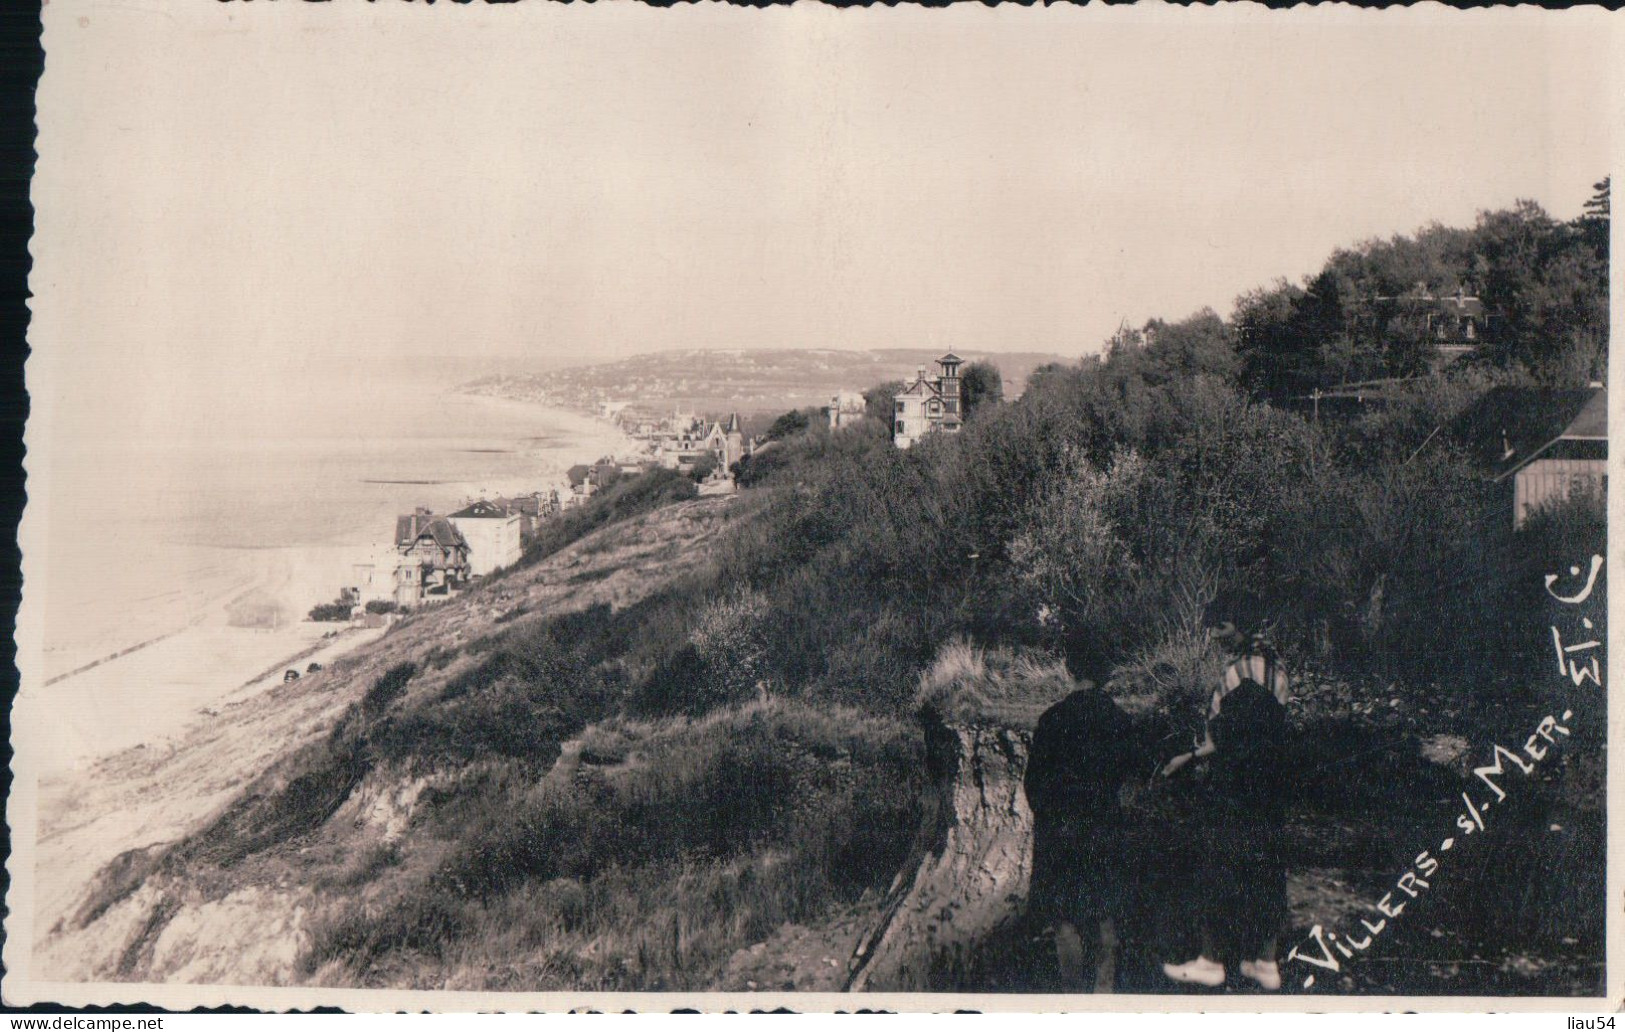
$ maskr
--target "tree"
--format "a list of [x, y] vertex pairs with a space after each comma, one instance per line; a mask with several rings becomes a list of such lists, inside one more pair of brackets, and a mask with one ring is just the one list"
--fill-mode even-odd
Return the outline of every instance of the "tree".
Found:
[[1610, 217], [1610, 199], [1609, 199], [1611, 176], [1605, 176], [1604, 179], [1594, 185], [1594, 194], [1585, 204], [1583, 218], [1589, 220], [1600, 220], [1606, 223]]
[[714, 453], [707, 452], [695, 460], [689, 472], [690, 477], [696, 482], [701, 482], [715, 472], [719, 465], [719, 461]]
[[1233, 323], [1244, 378], [1254, 391], [1267, 395], [1289, 394], [1302, 387], [1311, 366], [1309, 349], [1298, 324], [1298, 305], [1306, 296], [1305, 291], [1280, 278], [1272, 287], [1256, 289], [1237, 298]]
[[866, 416], [885, 427], [889, 436], [894, 421], [896, 396], [904, 389], [904, 383], [899, 380], [886, 382], [875, 386], [864, 392], [865, 408]]
[[979, 361], [968, 364], [961, 374], [963, 417], [968, 421], [976, 409], [985, 404], [998, 405], [1003, 399], [1002, 375], [998, 367], [990, 362]]
[[1596, 253], [1605, 260], [1608, 254], [1610, 231], [1610, 176], [1594, 184], [1594, 194], [1585, 204], [1583, 213], [1578, 222], [1583, 235]]
[[1214, 375], [1228, 380], [1234, 377], [1240, 369], [1240, 362], [1233, 347], [1231, 330], [1212, 308], [1204, 308], [1185, 319], [1171, 324], [1158, 319], [1148, 322], [1143, 332], [1146, 339], [1145, 353], [1151, 372], [1160, 379], [1170, 379], [1177, 376]]
[[806, 430], [810, 425], [810, 420], [805, 411], [794, 410], [783, 414], [774, 421], [764, 435], [767, 440], [778, 440]]
[[1500, 323], [1486, 352], [1497, 365], [1523, 367], [1541, 381], [1554, 384], [1583, 383], [1603, 367], [1608, 329], [1607, 254], [1598, 252], [1587, 241], [1584, 227], [1555, 221], [1534, 201], [1521, 201], [1511, 210], [1481, 214], [1476, 232], [1475, 262], [1483, 280], [1485, 306], [1500, 315]]

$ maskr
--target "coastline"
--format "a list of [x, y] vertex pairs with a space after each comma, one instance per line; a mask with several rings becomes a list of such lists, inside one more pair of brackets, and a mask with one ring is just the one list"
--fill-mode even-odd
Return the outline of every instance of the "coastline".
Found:
[[[333, 659], [383, 633], [353, 631], [344, 623], [315, 623], [304, 618], [311, 606], [334, 599], [355, 563], [372, 561], [392, 548], [387, 503], [366, 520], [329, 528], [317, 543], [256, 548], [217, 546], [202, 549], [209, 578], [196, 593], [186, 590], [184, 579], [130, 609], [117, 634], [87, 634], [78, 641], [44, 641], [38, 668], [26, 670], [16, 714], [23, 726], [52, 728], [47, 772], [82, 771], [114, 753], [174, 738], [223, 701], [279, 685], [282, 669]], [[510, 450], [530, 467], [524, 475], [435, 481], [421, 486], [422, 504], [439, 512], [450, 511], [468, 496], [525, 494], [562, 484], [571, 465], [632, 451], [633, 441], [596, 416], [509, 399], [460, 394], [456, 398], [513, 421], [516, 434], [528, 423], [534, 435], [509, 440]], [[269, 629], [230, 626], [227, 610], [231, 603], [255, 594], [276, 601], [285, 621]], [[37, 723], [25, 722], [30, 708]]]

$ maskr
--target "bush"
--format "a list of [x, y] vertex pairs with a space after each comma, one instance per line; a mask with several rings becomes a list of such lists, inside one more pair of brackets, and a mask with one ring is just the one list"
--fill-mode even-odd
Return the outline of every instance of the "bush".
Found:
[[812, 423], [812, 419], [807, 410], [794, 410], [777, 417], [764, 434], [765, 440], [774, 441], [786, 438], [807, 430]]
[[991, 723], [1032, 728], [1043, 711], [1078, 688], [1062, 661], [1048, 654], [1002, 649], [984, 650], [961, 638], [945, 644], [932, 665], [920, 675], [915, 701], [920, 708], [932, 710], [945, 719], [961, 723]]
[[617, 478], [613, 485], [597, 492], [584, 504], [542, 525], [516, 567], [528, 566], [559, 551], [590, 533], [605, 526], [631, 519], [667, 505], [697, 497], [699, 488], [691, 478], [674, 470], [656, 468], [637, 475]]
[[[360, 978], [403, 959], [447, 958], [495, 971], [562, 953], [578, 959], [567, 967], [533, 972], [524, 987], [704, 988], [733, 953], [765, 938], [786, 922], [813, 924], [890, 883], [915, 834], [922, 767], [916, 733], [908, 722], [876, 719], [853, 710], [816, 708], [775, 701], [721, 711], [705, 719], [641, 723], [618, 719], [582, 732], [583, 748], [610, 766], [571, 785], [499, 777], [470, 783], [469, 795], [433, 808], [437, 834], [456, 844], [429, 876], [392, 887], [398, 898], [387, 903], [348, 901], [318, 924], [300, 967], [308, 973], [333, 962]], [[397, 862], [390, 855], [366, 862], [381, 869]]]
[[395, 613], [401, 609], [394, 600], [375, 599], [367, 602], [365, 606], [365, 612], [377, 615], [385, 615]]
[[706, 675], [701, 692], [705, 697], [699, 700], [703, 709], [729, 703], [739, 703], [766, 692], [768, 681], [767, 657], [762, 625], [767, 612], [767, 600], [758, 594], [746, 591], [714, 600], [703, 608], [690, 635], [690, 642]]
[[708, 452], [695, 460], [688, 472], [689, 477], [697, 483], [702, 482], [714, 473], [721, 466], [715, 454]]
[[341, 602], [317, 604], [309, 611], [308, 619], [318, 622], [340, 622], [349, 620], [353, 607], [349, 604]]
[[361, 706], [363, 714], [368, 717], [375, 717], [383, 713], [390, 703], [404, 694], [408, 684], [418, 671], [416, 664], [409, 662], [394, 665], [377, 679], [364, 695]]

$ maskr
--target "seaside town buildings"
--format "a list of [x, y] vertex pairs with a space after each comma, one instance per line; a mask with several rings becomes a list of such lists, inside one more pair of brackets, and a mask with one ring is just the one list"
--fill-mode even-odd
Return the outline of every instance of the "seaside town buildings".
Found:
[[708, 457], [714, 460], [720, 477], [727, 477], [730, 467], [753, 451], [756, 443], [746, 437], [740, 417], [734, 413], [721, 420], [710, 421], [690, 413], [675, 411], [670, 417], [660, 418], [640, 417], [623, 419], [620, 425], [624, 432], [645, 446], [650, 464], [686, 472]]
[[465, 584], [470, 574], [469, 545], [455, 525], [446, 517], [434, 515], [427, 509], [419, 508], [414, 513], [397, 517], [395, 547], [399, 558], [396, 568], [395, 592], [397, 603], [404, 606], [416, 605], [429, 595], [449, 595], [451, 589]]
[[909, 448], [929, 434], [940, 432], [955, 433], [961, 429], [963, 420], [961, 382], [958, 370], [964, 361], [958, 356], [951, 352], [937, 360], [939, 374], [928, 378], [924, 368], [919, 369], [915, 378], [896, 395], [893, 431], [893, 441], [898, 448]]
[[714, 460], [715, 468], [701, 485], [703, 494], [732, 493], [730, 467], [752, 452], [759, 442], [747, 438], [738, 414], [710, 421], [688, 413], [674, 412], [670, 418], [631, 423], [632, 416], [618, 408], [611, 414], [619, 418], [623, 430], [643, 444], [646, 453], [639, 458], [605, 456], [594, 463], [573, 466], [566, 475], [568, 490], [551, 489], [521, 496], [479, 499], [448, 515], [437, 515], [425, 507], [397, 517], [391, 554], [351, 565], [349, 581], [340, 594], [363, 612], [368, 602], [392, 601], [407, 609], [435, 596], [447, 596], [472, 580], [516, 563], [544, 523], [583, 502], [621, 476], [635, 475], [655, 465], [691, 473], [702, 460]]
[[499, 497], [493, 500], [495, 505], [519, 517], [521, 548], [534, 538], [543, 523], [559, 514], [564, 507], [558, 490], [553, 488], [546, 491], [538, 491], [531, 494], [513, 497]]
[[830, 430], [836, 430], [851, 426], [866, 417], [866, 403], [862, 394], [854, 391], [841, 391], [832, 397], [827, 410]]
[[522, 549], [521, 514], [495, 502], [482, 499], [450, 515], [448, 519], [461, 535], [468, 547], [469, 575], [483, 576], [519, 561]]

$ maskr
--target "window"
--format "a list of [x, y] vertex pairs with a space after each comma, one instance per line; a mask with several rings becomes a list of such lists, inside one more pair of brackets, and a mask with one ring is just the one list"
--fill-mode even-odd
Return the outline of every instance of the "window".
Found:
[[895, 423], [894, 432], [899, 435], [906, 435], [905, 421], [901, 420], [897, 420]]
[[898, 400], [895, 404], [896, 412], [901, 415], [905, 410], [905, 402]]

